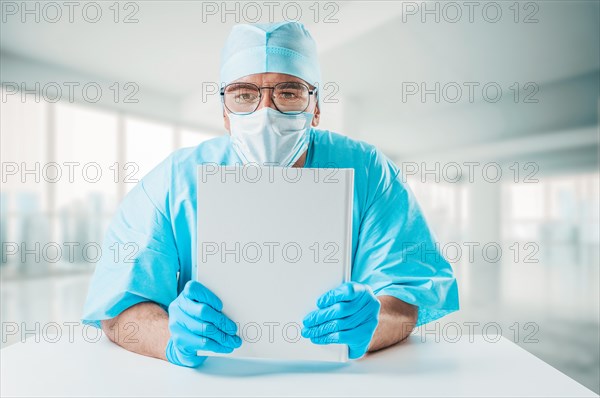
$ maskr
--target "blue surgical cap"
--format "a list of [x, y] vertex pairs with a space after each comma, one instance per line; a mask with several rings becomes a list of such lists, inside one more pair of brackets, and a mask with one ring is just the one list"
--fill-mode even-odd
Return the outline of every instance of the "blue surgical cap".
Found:
[[245, 76], [253, 74], [271, 72], [282, 73], [295, 76], [314, 86], [320, 85], [321, 77], [315, 41], [302, 23], [290, 21], [266, 24], [240, 24], [234, 26], [228, 38], [222, 51], [221, 68], [221, 82], [226, 84]]

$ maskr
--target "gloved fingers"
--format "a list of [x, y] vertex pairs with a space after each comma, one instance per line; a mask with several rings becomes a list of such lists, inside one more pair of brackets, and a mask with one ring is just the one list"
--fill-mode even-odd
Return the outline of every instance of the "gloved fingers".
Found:
[[219, 342], [212, 339], [208, 337], [202, 336], [194, 335], [186, 339], [185, 344], [178, 344], [177, 347], [184, 355], [189, 356], [197, 356], [197, 351], [199, 350], [216, 352], [217, 353], [231, 353], [236, 348], [220, 344]]
[[181, 331], [184, 336], [183, 340], [194, 340], [198, 337], [203, 337], [212, 339], [222, 345], [233, 348], [237, 348], [241, 346], [242, 340], [236, 335], [232, 336], [223, 332], [211, 323], [201, 321], [191, 318], [186, 318], [184, 317], [176, 322], [180, 325], [183, 330]]
[[349, 330], [353, 330], [366, 321], [372, 318], [376, 320], [378, 319], [378, 306], [374, 303], [369, 302], [353, 314], [344, 318], [336, 319], [323, 323], [313, 327], [303, 328], [301, 333], [303, 337], [308, 338], [323, 336], [336, 332]]
[[332, 344], [346, 344], [349, 348], [349, 359], [357, 359], [365, 354], [371, 341], [377, 323], [373, 320], [369, 320], [352, 330], [341, 331], [332, 333], [324, 336], [320, 336], [311, 338], [312, 343], [321, 345]]
[[211, 291], [206, 287], [197, 281], [190, 280], [186, 284], [182, 293], [184, 297], [201, 303], [205, 303], [209, 305], [218, 311], [221, 311], [223, 306], [222, 301]]
[[191, 367], [196, 367], [202, 364], [206, 360], [207, 356], [198, 356], [195, 352], [192, 354], [188, 354], [181, 351], [177, 349], [172, 339], [170, 339], [167, 345], [165, 355], [168, 361], [175, 364], [180, 366]]
[[214, 325], [206, 322], [202, 322], [202, 324], [197, 326], [196, 333], [201, 336], [208, 338], [224, 346], [230, 347], [234, 349], [241, 347], [242, 341], [240, 337], [236, 335], [230, 335], [220, 330]]
[[322, 295], [317, 301], [317, 306], [320, 308], [325, 308], [339, 302], [346, 301], [350, 301], [354, 300], [367, 292], [367, 285], [362, 284], [355, 282], [348, 282], [341, 285], [336, 288], [329, 291]]
[[315, 310], [308, 314], [303, 320], [303, 325], [306, 327], [314, 327], [333, 320], [347, 317], [357, 312], [366, 305], [372, 297], [366, 294], [361, 296], [357, 300], [349, 301], [350, 302], [344, 301], [337, 303], [325, 308]]
[[360, 341], [361, 334], [361, 330], [345, 330], [343, 331], [339, 331], [320, 336], [315, 336], [310, 339], [312, 343], [320, 345], [335, 344], [346, 344], [348, 345]]
[[223, 332], [234, 336], [237, 332], [237, 325], [229, 318], [209, 305], [190, 300], [182, 300], [179, 304], [181, 311], [196, 320], [208, 322], [214, 325]]
[[231, 347], [220, 344], [220, 343], [209, 338], [204, 337], [205, 341], [204, 346], [203, 344], [202, 350], [206, 350], [218, 353], [231, 353], [236, 347]]

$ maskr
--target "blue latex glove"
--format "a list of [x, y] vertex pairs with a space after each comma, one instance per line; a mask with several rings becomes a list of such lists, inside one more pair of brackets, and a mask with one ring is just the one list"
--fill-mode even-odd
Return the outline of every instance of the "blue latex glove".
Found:
[[166, 356], [169, 362], [180, 366], [195, 367], [200, 365], [206, 360], [206, 356], [200, 356], [196, 354], [197, 350], [206, 350], [221, 353], [230, 353], [241, 346], [242, 341], [236, 334], [238, 326], [221, 312], [223, 304], [219, 298], [207, 288], [196, 281], [189, 281], [182, 292], [169, 306], [169, 327], [171, 335], [166, 348]]
[[308, 338], [315, 344], [329, 344], [333, 343], [349, 345], [349, 358], [354, 359], [359, 358], [365, 354], [378, 324], [380, 304], [369, 285], [352, 282], [341, 284], [338, 288], [329, 291], [320, 297], [317, 302], [318, 309], [308, 314], [303, 321], [304, 326], [301, 333], [303, 337]]

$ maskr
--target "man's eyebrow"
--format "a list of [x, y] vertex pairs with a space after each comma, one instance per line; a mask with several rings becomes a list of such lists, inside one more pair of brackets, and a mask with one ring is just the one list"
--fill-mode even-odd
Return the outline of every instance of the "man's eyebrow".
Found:
[[282, 80], [284, 81], [269, 82], [265, 82], [262, 84], [269, 86], [273, 86], [277, 84], [286, 83], [302, 83], [302, 82], [294, 80]]
[[[310, 90], [314, 90], [315, 88], [316, 87], [308, 83], [301, 80], [287, 80], [285, 81], [281, 81], [277, 83], [272, 84], [275, 85], [273, 84], [284, 83], [296, 83], [303, 84], [309, 87]], [[268, 84], [267, 82], [266, 84]]]
[[256, 84], [248, 82], [235, 82], [230, 85], [228, 85], [227, 84], [226, 89], [230, 90], [234, 90], [239, 88], [240, 86], [243, 87], [253, 87], [253, 88], [257, 86]]

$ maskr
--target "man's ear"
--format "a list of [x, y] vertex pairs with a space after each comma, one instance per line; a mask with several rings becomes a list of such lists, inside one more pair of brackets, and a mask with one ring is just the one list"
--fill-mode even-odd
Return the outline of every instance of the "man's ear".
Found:
[[224, 125], [224, 126], [226, 130], [230, 133], [231, 133], [230, 128], [230, 121], [228, 116], [224, 109], [223, 111]]
[[314, 114], [311, 124], [313, 127], [317, 127], [319, 123], [320, 119], [320, 111], [318, 103], [317, 103], [315, 107]]

